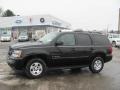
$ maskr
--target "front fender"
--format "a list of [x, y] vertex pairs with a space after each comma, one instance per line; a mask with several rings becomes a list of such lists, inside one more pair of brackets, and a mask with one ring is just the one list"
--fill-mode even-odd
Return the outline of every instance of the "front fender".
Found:
[[24, 50], [23, 50], [22, 54], [22, 58], [24, 58], [28, 56], [34, 55], [43, 54], [49, 56], [50, 55], [49, 52], [46, 51], [41, 49], [26, 49]]

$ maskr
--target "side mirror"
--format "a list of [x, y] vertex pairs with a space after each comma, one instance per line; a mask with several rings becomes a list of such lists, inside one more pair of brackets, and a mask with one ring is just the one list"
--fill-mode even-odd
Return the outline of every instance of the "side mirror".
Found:
[[61, 41], [57, 41], [55, 44], [55, 46], [63, 45], [63, 42]]

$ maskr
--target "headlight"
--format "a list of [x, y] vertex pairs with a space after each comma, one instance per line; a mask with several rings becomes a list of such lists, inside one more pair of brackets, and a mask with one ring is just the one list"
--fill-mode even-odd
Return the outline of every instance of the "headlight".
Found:
[[12, 57], [19, 58], [21, 55], [22, 51], [20, 50], [14, 50], [12, 53]]

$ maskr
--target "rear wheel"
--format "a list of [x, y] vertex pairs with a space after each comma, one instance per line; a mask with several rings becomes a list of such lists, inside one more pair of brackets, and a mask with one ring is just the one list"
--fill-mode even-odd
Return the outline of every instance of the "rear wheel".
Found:
[[98, 73], [102, 70], [104, 66], [104, 62], [102, 57], [98, 56], [99, 57], [95, 57], [89, 67], [90, 71], [93, 73]]
[[42, 59], [36, 58], [37, 59], [33, 59], [29, 61], [28, 62], [25, 68], [25, 72], [28, 77], [31, 78], [38, 78], [42, 76], [43, 76], [46, 71], [46, 65]]

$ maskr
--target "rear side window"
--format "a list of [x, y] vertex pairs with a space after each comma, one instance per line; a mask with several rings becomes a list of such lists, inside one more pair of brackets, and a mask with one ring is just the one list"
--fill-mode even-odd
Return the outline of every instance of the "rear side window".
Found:
[[113, 38], [119, 38], [119, 35], [113, 35]]
[[77, 35], [78, 38], [77, 39], [78, 45], [82, 46], [86, 46], [91, 45], [91, 40], [89, 35], [87, 34], [80, 33], [78, 34]]
[[92, 36], [94, 45], [110, 45], [108, 38], [106, 36], [97, 34], [93, 34]]

